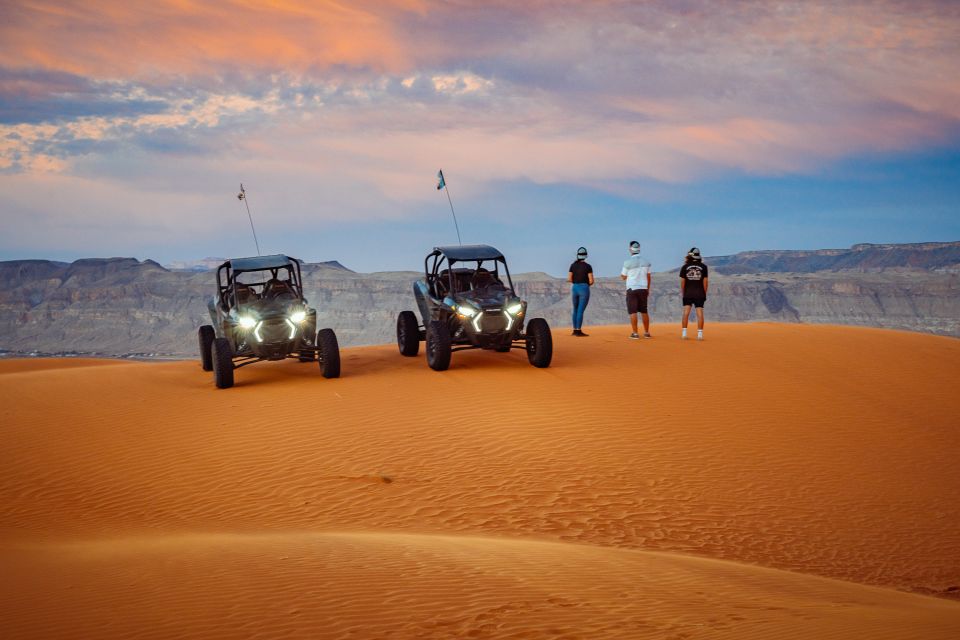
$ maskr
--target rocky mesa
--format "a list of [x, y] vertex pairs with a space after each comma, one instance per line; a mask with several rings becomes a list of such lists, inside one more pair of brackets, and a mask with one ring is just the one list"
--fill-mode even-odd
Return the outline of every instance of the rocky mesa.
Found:
[[[813, 251], [758, 251], [704, 259], [712, 268], [708, 312], [710, 321], [767, 321], [864, 325], [960, 336], [960, 242], [887, 245], [856, 245], [850, 249]], [[95, 258], [66, 263], [43, 260], [0, 261], [0, 351], [15, 355], [68, 353], [115, 356], [192, 357], [196, 349], [195, 329], [208, 321], [206, 304], [213, 291], [211, 271], [170, 270], [151, 260], [128, 258]], [[411, 287], [419, 272], [355, 273], [334, 262], [303, 265], [306, 297], [319, 310], [318, 324], [335, 328], [343, 346], [392, 342], [398, 311], [414, 308]], [[568, 286], [564, 279], [538, 272], [516, 275], [517, 291], [530, 302], [530, 314], [545, 317], [555, 327], [570, 326]], [[620, 279], [599, 278], [587, 312], [587, 325], [626, 323]], [[654, 274], [650, 309], [654, 322], [677, 322], [680, 304], [675, 271]]]

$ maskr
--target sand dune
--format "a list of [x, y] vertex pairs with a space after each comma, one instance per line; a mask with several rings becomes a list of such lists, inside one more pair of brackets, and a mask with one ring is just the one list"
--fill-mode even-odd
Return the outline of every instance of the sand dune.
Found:
[[[182, 634], [208, 638], [262, 637], [411, 638], [485, 637], [524, 638], [722, 637], [741, 638], [955, 638], [960, 620], [960, 606], [952, 602], [786, 572], [700, 558], [592, 546], [482, 538], [398, 534], [288, 533], [280, 534], [199, 534], [67, 544], [21, 551], [12, 566], [19, 588], [5, 600], [12, 637], [175, 637]], [[33, 611], [29, 619], [14, 612]]]
[[654, 327], [654, 340], [629, 342], [622, 327], [596, 328], [588, 340], [557, 334], [554, 366], [543, 371], [530, 367], [522, 353], [456, 352], [449, 372], [432, 372], [420, 358], [402, 359], [392, 345], [344, 350], [342, 379], [323, 380], [314, 364], [268, 363], [238, 370], [236, 388], [218, 392], [196, 363], [108, 363], [100, 361], [1, 361], [0, 561], [16, 579], [3, 581], [0, 614], [16, 637], [459, 637], [845, 637], [934, 638], [960, 635], [960, 567], [960, 469], [958, 465], [960, 395], [954, 393], [960, 340], [871, 329], [752, 324], [710, 326], [705, 343], [678, 341], [674, 327]]

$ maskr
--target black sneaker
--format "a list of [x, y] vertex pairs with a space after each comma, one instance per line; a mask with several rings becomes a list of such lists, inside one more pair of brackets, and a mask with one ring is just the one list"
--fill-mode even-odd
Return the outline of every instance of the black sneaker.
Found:
[[580, 337], [587, 337], [590, 335], [585, 333], [581, 330], [580, 330], [577, 335]]

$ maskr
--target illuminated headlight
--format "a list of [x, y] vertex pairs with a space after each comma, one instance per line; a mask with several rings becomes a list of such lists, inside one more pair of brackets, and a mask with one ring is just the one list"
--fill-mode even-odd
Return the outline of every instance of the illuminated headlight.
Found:
[[523, 304], [518, 302], [513, 304], [506, 307], [506, 311], [513, 316], [517, 315], [523, 308]]
[[469, 318], [473, 317], [479, 313], [479, 310], [469, 305], [465, 304], [458, 305], [458, 313]]
[[298, 324], [302, 322], [306, 319], [306, 312], [302, 310], [299, 310], [292, 313], [289, 318], [293, 323]]
[[240, 316], [238, 321], [240, 326], [245, 329], [250, 329], [254, 327], [257, 323], [253, 317], [249, 316]]

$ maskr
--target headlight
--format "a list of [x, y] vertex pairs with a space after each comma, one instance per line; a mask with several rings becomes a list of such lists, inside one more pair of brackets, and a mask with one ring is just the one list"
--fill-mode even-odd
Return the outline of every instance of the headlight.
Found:
[[256, 320], [250, 316], [239, 316], [239, 324], [242, 328], [247, 329], [253, 328], [256, 324]]
[[511, 315], [517, 315], [521, 311], [523, 307], [522, 303], [517, 302], [513, 304], [506, 307], [507, 312]]
[[472, 317], [476, 315], [479, 311], [475, 308], [467, 304], [462, 304], [458, 306], [458, 313], [464, 316], [468, 317]]
[[294, 311], [290, 316], [290, 320], [294, 323], [298, 324], [302, 322], [306, 319], [306, 312], [302, 310]]

